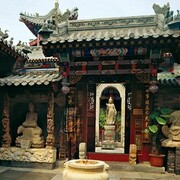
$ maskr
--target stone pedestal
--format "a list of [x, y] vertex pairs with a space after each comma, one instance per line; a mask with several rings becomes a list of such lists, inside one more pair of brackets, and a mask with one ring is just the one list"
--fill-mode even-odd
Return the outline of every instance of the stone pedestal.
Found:
[[180, 172], [180, 148], [178, 147], [174, 148], [176, 147], [172, 148], [168, 148], [167, 161], [167, 172], [172, 173], [178, 174], [179, 176]]
[[176, 148], [175, 159], [175, 174], [178, 174], [179, 176], [180, 172], [180, 147], [178, 147]]
[[108, 125], [104, 126], [105, 130], [104, 130], [102, 142], [102, 147], [100, 148], [105, 149], [115, 149], [115, 126], [113, 125]]
[[167, 172], [171, 173], [175, 173], [175, 148], [168, 148], [167, 161]]
[[36, 148], [30, 148], [28, 149], [24, 148], [10, 147], [8, 148], [0, 148], [0, 161], [7, 165], [8, 162], [10, 166], [12, 164], [16, 164], [15, 165], [20, 164], [21, 166], [22, 167], [35, 167], [35, 163], [37, 167], [37, 163], [38, 164], [42, 167], [44, 163], [44, 167], [48, 167], [48, 169], [51, 169], [51, 167], [53, 168], [56, 162], [56, 149]]

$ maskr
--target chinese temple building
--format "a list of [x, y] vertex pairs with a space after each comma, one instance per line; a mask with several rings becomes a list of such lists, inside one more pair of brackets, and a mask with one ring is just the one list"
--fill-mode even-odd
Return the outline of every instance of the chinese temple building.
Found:
[[[129, 161], [129, 148], [131, 144], [136, 144], [137, 148], [137, 162], [149, 161], [149, 154], [151, 150], [151, 136], [143, 132], [148, 127], [150, 121], [149, 116], [154, 107], [164, 106], [176, 109], [180, 109], [180, 95], [179, 82], [180, 70], [175, 68], [174, 64], [180, 63], [180, 17], [179, 10], [175, 16], [170, 9], [169, 4], [162, 7], [156, 4], [153, 5], [155, 15], [113, 18], [108, 18], [84, 20], [78, 20], [78, 9], [68, 10], [64, 13], [60, 11], [58, 2], [56, 1], [55, 6], [46, 16], [40, 16], [39, 14], [31, 15], [20, 13], [20, 19], [37, 38], [30, 42], [30, 47], [28, 48], [21, 43], [15, 47], [4, 39], [0, 38], [0, 58], [3, 59], [0, 63], [7, 68], [0, 68], [0, 110], [5, 121], [2, 119], [3, 127], [1, 142], [1, 151], [16, 145], [17, 129], [25, 119], [25, 115], [27, 111], [27, 105], [31, 100], [35, 105], [35, 109], [38, 115], [38, 124], [42, 129], [42, 134], [44, 138], [44, 155], [48, 150], [52, 155], [47, 163], [45, 157], [42, 162], [53, 165], [56, 159], [60, 159], [66, 157], [73, 158], [77, 157], [79, 143], [85, 142], [87, 146], [87, 158], [109, 161]], [[110, 98], [112, 98], [116, 111], [116, 119], [114, 123], [114, 130], [106, 131], [106, 106]], [[170, 98], [164, 99], [171, 92]]]

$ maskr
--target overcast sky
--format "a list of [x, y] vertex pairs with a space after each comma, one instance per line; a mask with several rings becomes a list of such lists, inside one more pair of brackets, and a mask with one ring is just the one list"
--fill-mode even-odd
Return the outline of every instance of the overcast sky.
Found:
[[[121, 0], [59, 0], [60, 9], [63, 14], [67, 9], [72, 10], [75, 6], [79, 9], [78, 11], [79, 15], [78, 19], [92, 19], [97, 18], [120, 17], [132, 16], [147, 15], [154, 15], [154, 11], [152, 7], [153, 3], [159, 4], [161, 7], [168, 2], [170, 3], [171, 10], [173, 10], [176, 15], [179, 8], [180, 11], [180, 0]], [[23, 12], [27, 12], [31, 14], [38, 13], [41, 15], [45, 15], [54, 8], [54, 4], [55, 0], [0, 0], [0, 27], [3, 31], [5, 30], [9, 30], [9, 36], [14, 38], [14, 42], [16, 43], [20, 40], [25, 42], [29, 42], [29, 39], [35, 39], [35, 37], [29, 30], [25, 25], [25, 24], [19, 21], [20, 13]]]

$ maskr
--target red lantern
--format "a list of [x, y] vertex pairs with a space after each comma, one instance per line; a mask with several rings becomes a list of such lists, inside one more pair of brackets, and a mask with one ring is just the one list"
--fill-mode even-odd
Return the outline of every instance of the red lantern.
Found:
[[68, 86], [62, 86], [61, 91], [65, 94], [69, 93], [70, 89]]
[[157, 92], [159, 88], [158, 89], [157, 83], [159, 82], [155, 81], [150, 81], [149, 84], [150, 82], [149, 91], [154, 94], [155, 93]]

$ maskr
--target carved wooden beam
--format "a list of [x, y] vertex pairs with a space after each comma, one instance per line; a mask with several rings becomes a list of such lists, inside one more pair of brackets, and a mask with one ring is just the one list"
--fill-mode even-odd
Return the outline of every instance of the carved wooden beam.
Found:
[[122, 74], [135, 74], [150, 73], [150, 59], [145, 59], [143, 60], [115, 60], [101, 61], [75, 62], [71, 62], [69, 63], [70, 69], [69, 75], [83, 76], [84, 75], [103, 75]]

